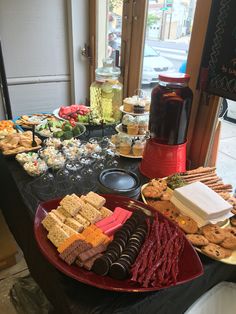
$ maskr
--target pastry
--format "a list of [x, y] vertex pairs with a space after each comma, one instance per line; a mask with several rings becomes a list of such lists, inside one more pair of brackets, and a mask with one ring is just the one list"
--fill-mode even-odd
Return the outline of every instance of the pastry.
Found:
[[145, 104], [143, 102], [139, 101], [140, 102], [135, 103], [133, 107], [134, 114], [135, 113], [140, 114], [144, 113], [145, 108]]
[[55, 224], [49, 231], [47, 237], [57, 248], [69, 237], [67, 233], [57, 224]]
[[198, 226], [196, 222], [191, 218], [187, 216], [181, 215], [176, 218], [176, 221], [179, 227], [186, 233], [191, 233], [189, 234], [196, 233], [198, 230]]
[[125, 114], [122, 119], [122, 131], [126, 133], [127, 133], [127, 129], [128, 123], [130, 123], [134, 121], [134, 117], [133, 116], [129, 114]]
[[137, 122], [135, 120], [133, 121], [129, 121], [127, 125], [127, 133], [130, 135], [138, 135], [139, 130], [139, 126]]
[[47, 231], [50, 231], [53, 227], [56, 224], [60, 226], [61, 224], [62, 226], [62, 224], [61, 220], [53, 213], [51, 212], [50, 211], [42, 221], [42, 223], [44, 227]]
[[208, 225], [202, 227], [201, 230], [201, 231], [203, 234], [209, 241], [210, 242], [217, 244], [221, 243], [225, 238], [225, 231], [222, 229], [217, 225], [212, 224], [208, 224]]
[[129, 155], [131, 151], [131, 147], [132, 141], [129, 137], [125, 136], [120, 138], [119, 151], [120, 154]]
[[66, 219], [64, 223], [71, 228], [77, 232], [78, 232], [78, 233], [83, 231], [84, 227], [83, 225], [73, 218], [66, 218]]
[[137, 140], [139, 141], [136, 141], [132, 148], [133, 154], [135, 156], [142, 156], [144, 150], [145, 144], [144, 142]]
[[133, 112], [133, 107], [134, 103], [135, 103], [133, 98], [131, 97], [127, 97], [129, 98], [125, 98], [123, 101], [123, 110], [126, 112]]
[[139, 122], [139, 129], [138, 133], [141, 135], [147, 134], [146, 133], [148, 130], [148, 120], [146, 119], [140, 119]]
[[207, 245], [202, 247], [201, 249], [202, 251], [203, 252], [210, 257], [214, 258], [215, 259], [220, 259], [218, 260], [225, 258], [225, 257], [229, 257], [230, 251], [225, 249], [218, 245], [213, 243], [211, 243]]
[[203, 235], [197, 234], [187, 234], [186, 236], [187, 238], [193, 245], [198, 246], [204, 246], [209, 244], [209, 242]]

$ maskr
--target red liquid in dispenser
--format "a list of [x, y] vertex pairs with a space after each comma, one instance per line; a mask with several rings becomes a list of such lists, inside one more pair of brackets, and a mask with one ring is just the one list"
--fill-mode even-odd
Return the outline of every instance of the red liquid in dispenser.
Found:
[[176, 145], [183, 144], [186, 140], [187, 133], [190, 116], [193, 95], [191, 89], [187, 86], [190, 76], [186, 74], [178, 73], [168, 73], [159, 76], [160, 81], [158, 85], [153, 89], [152, 93], [150, 113], [149, 128], [152, 137], [157, 143], [171, 145]]

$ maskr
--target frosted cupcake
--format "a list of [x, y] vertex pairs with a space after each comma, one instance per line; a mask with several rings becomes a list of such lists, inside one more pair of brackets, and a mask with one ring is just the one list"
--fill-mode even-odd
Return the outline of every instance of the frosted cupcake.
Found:
[[123, 110], [126, 112], [133, 112], [133, 107], [135, 102], [133, 98], [134, 97], [127, 97], [129, 98], [125, 98], [123, 101]]
[[145, 144], [145, 143], [139, 140], [137, 140], [134, 145], [133, 144], [132, 151], [134, 156], [142, 156], [144, 150]]
[[137, 121], [135, 120], [131, 121], [130, 121], [127, 126], [127, 134], [132, 135], [138, 135], [139, 129], [139, 125]]
[[150, 110], [150, 105], [151, 101], [149, 97], [147, 97], [143, 99], [143, 101], [145, 105], [145, 112], [151, 111]]
[[140, 119], [139, 124], [139, 129], [138, 134], [143, 135], [148, 131], [148, 119]]
[[144, 113], [145, 107], [145, 103], [141, 100], [137, 102], [136, 102], [134, 106], [133, 105], [133, 109], [134, 113], [140, 114]]
[[131, 148], [132, 140], [126, 136], [125, 137], [121, 137], [120, 139], [119, 148], [119, 153], [125, 155], [129, 155], [131, 151]]
[[128, 124], [135, 120], [133, 116], [129, 114], [125, 114], [123, 117], [122, 122], [122, 131], [127, 133], [127, 128]]

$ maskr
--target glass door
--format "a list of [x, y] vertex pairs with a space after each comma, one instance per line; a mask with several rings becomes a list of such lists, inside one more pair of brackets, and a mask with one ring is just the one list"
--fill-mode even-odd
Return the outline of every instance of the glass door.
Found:
[[97, 3], [97, 65], [98, 67], [102, 66], [102, 60], [107, 57], [114, 59], [114, 64], [118, 66], [120, 63], [121, 39], [122, 35], [122, 24], [123, 4], [123, 0], [98, 0]]
[[142, 76], [140, 85], [147, 95], [150, 95], [152, 88], [158, 81], [158, 76], [163, 72], [186, 72], [186, 67], [191, 33], [195, 9], [197, 0], [149, 0], [146, 22], [145, 45], [144, 43]]

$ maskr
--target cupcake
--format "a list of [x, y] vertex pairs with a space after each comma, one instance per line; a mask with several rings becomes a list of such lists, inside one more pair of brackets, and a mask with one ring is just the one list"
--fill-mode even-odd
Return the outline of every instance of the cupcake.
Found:
[[144, 150], [145, 144], [145, 143], [139, 140], [137, 140], [134, 145], [133, 144], [132, 151], [134, 156], [142, 156]]
[[137, 101], [139, 102], [135, 103], [133, 109], [134, 109], [134, 113], [140, 114], [144, 113], [145, 107], [145, 103], [142, 101]]
[[120, 140], [119, 149], [119, 153], [125, 155], [129, 155], [131, 151], [131, 148], [132, 140], [126, 136], [125, 137], [121, 137]]
[[139, 129], [139, 125], [137, 121], [135, 120], [128, 122], [127, 129], [127, 133], [130, 135], [138, 135]]
[[143, 135], [148, 131], [148, 119], [143, 119], [139, 121], [139, 127], [138, 134]]
[[149, 97], [145, 97], [142, 99], [142, 103], [143, 102], [145, 106], [144, 111], [146, 112], [150, 111], [150, 105], [151, 101]]
[[134, 121], [134, 117], [133, 116], [129, 114], [125, 114], [123, 117], [122, 122], [122, 131], [127, 133], [127, 126], [130, 122]]
[[126, 112], [133, 112], [133, 107], [135, 102], [133, 98], [134, 97], [127, 97], [129, 98], [125, 98], [123, 101], [123, 110]]

